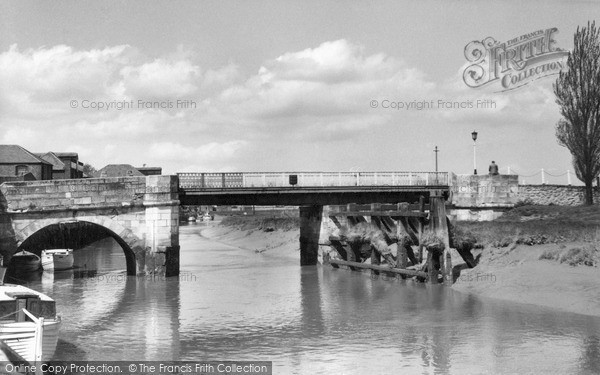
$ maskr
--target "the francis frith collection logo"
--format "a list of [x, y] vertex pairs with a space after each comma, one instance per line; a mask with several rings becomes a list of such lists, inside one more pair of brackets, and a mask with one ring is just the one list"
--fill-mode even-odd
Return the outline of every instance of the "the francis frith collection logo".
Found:
[[463, 80], [469, 87], [476, 88], [487, 86], [499, 86], [498, 91], [507, 91], [521, 87], [537, 79], [557, 74], [566, 67], [566, 59], [568, 52], [556, 46], [556, 42], [553, 37], [558, 31], [557, 27], [544, 30], [538, 30], [501, 43], [490, 36], [480, 41], [472, 41], [465, 48], [464, 55], [471, 64], [466, 67], [463, 73]]

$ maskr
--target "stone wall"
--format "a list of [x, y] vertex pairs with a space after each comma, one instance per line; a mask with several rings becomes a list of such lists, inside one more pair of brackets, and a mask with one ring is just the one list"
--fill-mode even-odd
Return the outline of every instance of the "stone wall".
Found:
[[94, 208], [110, 206], [143, 206], [144, 194], [146, 194], [146, 182], [145, 177], [117, 177], [113, 178], [103, 178], [72, 180], [51, 180], [32, 182], [15, 182], [3, 184], [0, 188], [8, 204], [8, 212], [39, 210], [46, 211], [56, 209], [62, 210], [72, 208], [84, 209], [88, 207]]
[[517, 175], [459, 175], [451, 174], [451, 184], [452, 202], [455, 207], [463, 208], [484, 207], [509, 207], [514, 205], [518, 200], [518, 194], [519, 188]]
[[[571, 206], [582, 205], [585, 201], [584, 194], [585, 186], [553, 185], [519, 185], [518, 201], [523, 202], [529, 202], [538, 205], [547, 205], [552, 204], [556, 205]], [[600, 200], [600, 193], [596, 187], [594, 189], [594, 201], [597, 205]]]

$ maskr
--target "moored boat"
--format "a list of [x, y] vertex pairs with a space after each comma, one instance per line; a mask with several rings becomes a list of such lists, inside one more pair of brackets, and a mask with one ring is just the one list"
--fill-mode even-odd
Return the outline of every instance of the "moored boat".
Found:
[[48, 249], [42, 251], [41, 262], [42, 267], [45, 271], [49, 271], [64, 270], [72, 268], [74, 263], [73, 249]]
[[4, 284], [0, 286], [0, 340], [9, 348], [25, 360], [29, 362], [41, 361], [47, 361], [53, 358], [57, 346], [58, 334], [62, 319], [56, 315], [55, 301], [46, 295], [20, 285]]
[[16, 271], [21, 272], [31, 272], [39, 270], [41, 267], [41, 258], [37, 255], [27, 251], [23, 250], [16, 253], [12, 256], [11, 263], [15, 268]]

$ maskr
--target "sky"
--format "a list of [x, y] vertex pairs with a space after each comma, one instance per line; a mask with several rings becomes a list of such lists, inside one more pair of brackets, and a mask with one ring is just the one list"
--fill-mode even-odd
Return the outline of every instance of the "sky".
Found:
[[[491, 37], [502, 42], [539, 30], [557, 27], [556, 46], [570, 51], [575, 31], [600, 15], [600, 3], [592, 1], [283, 1], [79, 1], [42, 2], [9, 0], [0, 2], [0, 144], [19, 144], [33, 152], [58, 151], [78, 152], [81, 160], [98, 168], [119, 163], [162, 167], [164, 173], [242, 171], [434, 171], [437, 145], [439, 170], [463, 174], [473, 172], [473, 130], [477, 130], [477, 167], [481, 174], [494, 159], [503, 173], [518, 172], [526, 182], [539, 182], [541, 169], [560, 178], [546, 175], [548, 182], [566, 183], [566, 170], [573, 170], [570, 153], [556, 142], [555, 125], [561, 116], [552, 89], [556, 76], [539, 79], [515, 90], [500, 92], [489, 87], [473, 88], [466, 85], [462, 76], [466, 66], [465, 47], [471, 42]], [[477, 104], [477, 100], [495, 102], [494, 108], [447, 108], [444, 102]], [[409, 102], [435, 103], [424, 109], [406, 108]]]

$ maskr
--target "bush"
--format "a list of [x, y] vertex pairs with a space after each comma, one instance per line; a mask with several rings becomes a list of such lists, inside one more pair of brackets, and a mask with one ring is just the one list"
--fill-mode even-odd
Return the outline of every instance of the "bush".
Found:
[[450, 247], [459, 250], [464, 251], [468, 251], [472, 250], [475, 246], [477, 242], [477, 238], [468, 230], [452, 224], [449, 228], [450, 232]]
[[560, 256], [560, 263], [566, 263], [572, 266], [577, 266], [581, 265], [590, 266], [597, 266], [598, 262], [598, 251], [595, 247], [591, 246], [586, 246], [582, 248], [580, 247], [571, 248], [565, 253]]
[[514, 205], [514, 208], [522, 207], [525, 206], [529, 206], [534, 204], [532, 200], [530, 198], [526, 198], [522, 200], [518, 200]]
[[559, 260], [561, 251], [558, 249], [550, 249], [546, 250], [540, 255], [539, 259], [542, 260]]
[[533, 245], [540, 244], [544, 244], [550, 242], [548, 236], [541, 234], [533, 234], [535, 235], [525, 236], [519, 237], [516, 241], [517, 244], [524, 244], [532, 246]]

